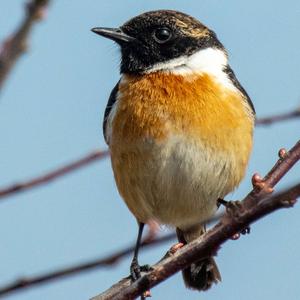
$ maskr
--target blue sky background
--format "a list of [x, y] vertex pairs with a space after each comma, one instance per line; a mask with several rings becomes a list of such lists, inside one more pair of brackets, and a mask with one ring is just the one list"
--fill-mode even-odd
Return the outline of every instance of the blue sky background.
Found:
[[[76, 158], [95, 148], [105, 148], [101, 126], [103, 113], [109, 93], [119, 77], [118, 69], [119, 53], [117, 46], [91, 33], [90, 28], [97, 26], [117, 27], [133, 16], [145, 11], [164, 8], [180, 10], [196, 17], [215, 30], [229, 52], [231, 65], [254, 102], [259, 117], [291, 110], [300, 103], [299, 69], [300, 1], [282, 1], [260, 0], [246, 1], [235, 0], [169, 1], [128, 1], [62, 0], [52, 2], [47, 19], [36, 27], [29, 46], [28, 52], [18, 63], [0, 95], [0, 186], [32, 177]], [[46, 186], [14, 196], [0, 203], [0, 285], [22, 276], [35, 274], [110, 253], [127, 245], [135, 240], [137, 228], [135, 221], [119, 197], [114, 182], [109, 160], [103, 160]], [[300, 205], [292, 209], [278, 212], [253, 225], [251, 235], [226, 243], [219, 252], [217, 260], [224, 281], [206, 293], [200, 294], [184, 289], [180, 273], [152, 290], [154, 299], [236, 299], [240, 300], [265, 299], [299, 299], [300, 250]], [[126, 259], [116, 267], [98, 270], [12, 295], [8, 298], [12, 300], [59, 299], [86, 299], [99, 293], [121, 278], [127, 275], [130, 259]], [[264, 175], [276, 161], [278, 149], [283, 146], [289, 148], [299, 139], [299, 120], [256, 129], [254, 149], [247, 176], [237, 191], [228, 197], [235, 200], [242, 197], [251, 189], [250, 176], [257, 171]], [[23, 0], [0, 2], [0, 40], [6, 37], [18, 24], [23, 14]], [[155, 262], [164, 254], [169, 245], [164, 245], [141, 255], [141, 263]], [[299, 181], [300, 167], [296, 166], [279, 185], [278, 189]]]

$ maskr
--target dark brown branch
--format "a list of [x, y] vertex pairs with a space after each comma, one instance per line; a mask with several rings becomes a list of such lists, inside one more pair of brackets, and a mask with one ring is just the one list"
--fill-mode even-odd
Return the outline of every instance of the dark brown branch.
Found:
[[107, 157], [109, 153], [107, 150], [102, 151], [98, 150], [93, 152], [92, 152], [85, 156], [73, 162], [68, 164], [48, 173], [29, 180], [24, 182], [14, 184], [6, 188], [0, 189], [0, 198], [17, 193], [18, 192], [24, 191], [37, 186], [48, 183], [53, 180], [63, 176], [85, 166], [103, 158]]
[[256, 125], [259, 126], [266, 125], [270, 125], [279, 122], [300, 118], [300, 108], [296, 108], [295, 110], [289, 112], [271, 116], [270, 117], [266, 117], [258, 118], [256, 121]]
[[33, 25], [43, 17], [45, 11], [47, 6], [48, 6], [49, 0], [31, 0], [26, 6], [26, 13], [24, 19], [14, 34], [10, 37], [6, 39], [1, 46], [0, 53], [0, 91], [3, 86], [4, 82], [12, 68], [18, 59], [26, 50], [28, 37], [32, 29]]
[[153, 270], [143, 276], [137, 281], [131, 284], [131, 280], [126, 278], [115, 284], [111, 288], [92, 299], [95, 300], [113, 300], [133, 299], [141, 295], [144, 291], [148, 290], [201, 258], [214, 255], [221, 245], [231, 238], [236, 232], [240, 232], [250, 224], [271, 213], [279, 209], [293, 206], [296, 201], [295, 199], [300, 196], [300, 183], [274, 196], [269, 196], [273, 188], [276, 184], [292, 167], [300, 158], [300, 141], [288, 152], [281, 150], [280, 154], [281, 157], [272, 169], [262, 181], [256, 174], [252, 179], [255, 185], [254, 189], [247, 195], [241, 203], [240, 208], [235, 211], [234, 215], [225, 214], [221, 221], [203, 236], [187, 245], [171, 256], [159, 262], [153, 266]]

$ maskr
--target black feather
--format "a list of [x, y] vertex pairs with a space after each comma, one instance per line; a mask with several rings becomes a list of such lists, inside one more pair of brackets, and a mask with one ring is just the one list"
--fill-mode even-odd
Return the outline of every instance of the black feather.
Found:
[[106, 133], [107, 120], [111, 111], [111, 110], [117, 99], [117, 94], [119, 86], [119, 85], [120, 80], [115, 86], [111, 92], [110, 96], [109, 97], [108, 102], [105, 109], [103, 121], [103, 132], [104, 138], [107, 144], [108, 144], [108, 141]]

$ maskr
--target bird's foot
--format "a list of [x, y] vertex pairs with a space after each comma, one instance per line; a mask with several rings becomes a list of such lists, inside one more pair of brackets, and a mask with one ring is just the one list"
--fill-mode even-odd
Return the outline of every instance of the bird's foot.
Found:
[[170, 248], [162, 258], [160, 261], [161, 262], [163, 260], [172, 256], [180, 249], [186, 244], [179, 242], [177, 243]]
[[137, 261], [138, 260], [133, 260], [130, 266], [130, 270], [131, 278], [133, 282], [137, 280], [141, 277], [141, 268]]
[[133, 261], [130, 267], [130, 272], [131, 278], [133, 282], [137, 280], [141, 277], [141, 273], [143, 272], [145, 273], [150, 271], [154, 269], [149, 265], [144, 265], [140, 266], [137, 261]]
[[[239, 201], [227, 201], [223, 199], [218, 199], [217, 204], [218, 206], [222, 205], [225, 206], [227, 214], [231, 216], [232, 218], [237, 219], [238, 219], [240, 215], [243, 211], [243, 206], [241, 202]], [[245, 235], [250, 233], [250, 226], [246, 226], [244, 229], [239, 232], [235, 234], [231, 237], [232, 240], [236, 240], [239, 239], [240, 235]]]
[[170, 248], [169, 251], [170, 254], [173, 255], [186, 244], [179, 242], [177, 243]]
[[[140, 266], [137, 261], [138, 260], [133, 260], [131, 264], [130, 269], [131, 278], [132, 282], [134, 282], [140, 278], [142, 272], [148, 272], [154, 269], [149, 265], [146, 265]], [[141, 296], [141, 300], [143, 300], [146, 298], [151, 297], [151, 293], [150, 290], [145, 290]]]
[[218, 207], [222, 205], [226, 208], [226, 212], [232, 217], [234, 218], [238, 218], [243, 210], [243, 206], [240, 200], [232, 201], [228, 201], [219, 198], [217, 201], [217, 205]]
[[151, 292], [152, 291], [148, 290], [144, 292], [143, 293], [141, 297], [141, 300], [144, 300], [145, 298], [152, 297]]

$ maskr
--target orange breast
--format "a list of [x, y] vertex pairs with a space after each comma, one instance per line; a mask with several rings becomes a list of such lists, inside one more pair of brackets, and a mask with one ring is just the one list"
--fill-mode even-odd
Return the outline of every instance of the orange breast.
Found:
[[240, 93], [224, 88], [208, 75], [198, 76], [192, 80], [187, 80], [184, 76], [172, 75], [159, 72], [142, 76], [126, 76], [120, 85], [119, 106], [113, 124], [115, 138], [119, 138], [130, 143], [134, 140], [142, 138], [152, 138], [158, 141], [164, 139], [170, 134], [180, 134], [189, 135], [201, 139], [203, 143], [223, 151], [231, 151], [232, 147], [251, 149], [253, 122], [249, 107]]

